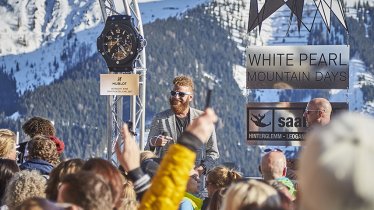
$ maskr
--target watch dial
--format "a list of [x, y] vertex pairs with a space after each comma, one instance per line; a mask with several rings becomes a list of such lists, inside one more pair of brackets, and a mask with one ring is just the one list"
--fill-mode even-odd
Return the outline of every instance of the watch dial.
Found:
[[130, 28], [120, 25], [116, 24], [105, 34], [104, 41], [104, 48], [105, 52], [104, 53], [108, 55], [112, 60], [116, 61], [117, 64], [121, 61], [133, 55], [133, 48], [135, 43], [135, 39], [133, 34]]

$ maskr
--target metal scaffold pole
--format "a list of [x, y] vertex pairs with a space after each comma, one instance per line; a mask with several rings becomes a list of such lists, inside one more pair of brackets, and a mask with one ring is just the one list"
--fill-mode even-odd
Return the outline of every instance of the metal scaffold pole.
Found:
[[[130, 108], [129, 112], [122, 111], [123, 96], [108, 96], [108, 105], [107, 112], [108, 116], [107, 131], [107, 137], [108, 141], [107, 148], [107, 159], [115, 163], [116, 163], [116, 159], [114, 156], [114, 146], [117, 140], [120, 136], [120, 128], [122, 127], [124, 115], [128, 114], [128, 117], [132, 123], [132, 131], [136, 134], [139, 141], [139, 147], [143, 151], [145, 138], [144, 134], [145, 132], [145, 105], [146, 83], [146, 59], [145, 48], [139, 54], [135, 62], [135, 67], [132, 74], [139, 74], [139, 96], [130, 96]], [[136, 29], [141, 36], [144, 37], [143, 27], [140, 10], [139, 9], [137, 0], [132, 0], [129, 4], [127, 0], [122, 0], [125, 15], [129, 15], [133, 18]], [[115, 15], [121, 15], [121, 12], [118, 11], [113, 0], [99, 0], [100, 5], [104, 22], [105, 22], [108, 16]], [[111, 72], [113, 74], [117, 74], [112, 72]]]

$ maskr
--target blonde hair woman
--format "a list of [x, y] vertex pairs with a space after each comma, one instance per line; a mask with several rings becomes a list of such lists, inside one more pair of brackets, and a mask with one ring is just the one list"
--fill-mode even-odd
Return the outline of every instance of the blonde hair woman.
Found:
[[35, 171], [20, 171], [13, 176], [6, 188], [4, 198], [4, 202], [8, 207], [10, 209], [14, 209], [18, 206], [24, 201], [32, 197], [40, 197], [44, 198], [45, 196], [46, 180], [39, 172]]
[[6, 129], [0, 129], [0, 158], [15, 160], [16, 160], [16, 137], [15, 133], [10, 130]]
[[224, 210], [228, 209], [233, 210], [237, 210], [242, 209], [249, 210], [270, 208], [275, 209], [281, 208], [281, 201], [277, 191], [273, 188], [267, 184], [259, 181], [254, 180], [250, 180], [246, 182], [239, 182], [230, 186], [225, 194], [221, 209]]

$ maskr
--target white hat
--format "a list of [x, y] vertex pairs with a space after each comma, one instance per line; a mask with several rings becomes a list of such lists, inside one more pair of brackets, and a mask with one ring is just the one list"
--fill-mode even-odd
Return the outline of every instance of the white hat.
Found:
[[345, 113], [337, 117], [328, 125], [312, 132], [306, 139], [306, 149], [301, 153], [300, 162], [299, 180], [300, 186], [300, 204], [301, 210], [374, 210], [374, 119], [355, 113]]

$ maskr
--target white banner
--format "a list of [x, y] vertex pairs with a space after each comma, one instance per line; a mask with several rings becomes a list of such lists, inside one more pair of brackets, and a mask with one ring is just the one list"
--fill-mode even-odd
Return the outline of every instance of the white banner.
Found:
[[349, 86], [349, 45], [309, 45], [307, 46], [251, 46], [247, 47], [246, 56], [247, 71], [246, 78], [247, 89], [347, 89]]

